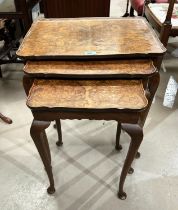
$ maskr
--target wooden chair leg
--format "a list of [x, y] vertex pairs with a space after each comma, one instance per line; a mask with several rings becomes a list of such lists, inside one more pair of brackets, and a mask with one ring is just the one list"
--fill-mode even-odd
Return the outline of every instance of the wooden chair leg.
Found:
[[118, 122], [117, 127], [116, 140], [116, 142], [115, 149], [119, 151], [123, 148], [122, 147], [120, 144], [120, 140], [121, 128], [121, 124], [122, 123]]
[[58, 142], [57, 140], [56, 145], [60, 147], [61, 146], [63, 145], [62, 138], [61, 124], [60, 120], [56, 120], [56, 127], [58, 135]]
[[123, 200], [125, 200], [127, 196], [127, 195], [123, 190], [124, 183], [127, 175], [131, 167], [132, 162], [135, 157], [141, 143], [143, 139], [143, 131], [142, 127], [136, 124], [122, 124], [122, 128], [130, 135], [131, 139], [130, 147], [129, 148], [125, 162], [121, 173], [119, 187], [118, 197]]
[[12, 124], [12, 120], [9, 118], [5, 116], [1, 113], [0, 114], [0, 119], [2, 119], [5, 123], [10, 124]]
[[130, 8], [130, 15], [128, 16], [133, 17], [134, 17], [134, 10], [132, 6]]
[[45, 121], [41, 121], [33, 120], [31, 127], [30, 133], [33, 140], [36, 146], [41, 158], [48, 176], [50, 184], [50, 185], [47, 190], [47, 191], [49, 194], [53, 194], [55, 192], [53, 175], [52, 170], [51, 162], [51, 158], [50, 154], [49, 147], [47, 139], [45, 132], [45, 129], [49, 127], [50, 123], [50, 122]]
[[129, 0], [127, 0], [126, 11], [124, 15], [121, 17], [128, 17], [129, 15], [128, 8], [129, 10]]

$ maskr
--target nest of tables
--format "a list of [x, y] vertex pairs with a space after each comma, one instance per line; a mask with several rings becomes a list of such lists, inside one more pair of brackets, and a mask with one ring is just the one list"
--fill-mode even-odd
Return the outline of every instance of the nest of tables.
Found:
[[25, 60], [24, 74], [24, 88], [27, 95], [27, 106], [31, 109], [34, 119], [30, 130], [31, 136], [38, 150], [46, 170], [49, 179], [50, 185], [47, 191], [51, 194], [55, 192], [54, 182], [51, 164], [51, 156], [45, 131], [52, 121], [56, 121], [58, 136], [57, 146], [63, 145], [60, 119], [85, 119], [108, 120], [116, 120], [118, 124], [116, 138], [116, 150], [122, 149], [120, 142], [120, 137], [121, 129], [125, 130], [131, 137], [131, 141], [128, 153], [121, 173], [118, 193], [118, 197], [124, 200], [127, 196], [123, 189], [125, 180], [128, 173], [134, 173], [131, 165], [135, 157], [139, 156], [138, 150], [143, 138], [143, 127], [159, 82], [159, 73], [157, 67], [157, 61], [162, 57], [166, 50], [160, 42], [156, 35], [144, 18], [79, 18], [75, 19], [48, 19], [40, 20], [34, 23], [24, 39], [16, 55]]

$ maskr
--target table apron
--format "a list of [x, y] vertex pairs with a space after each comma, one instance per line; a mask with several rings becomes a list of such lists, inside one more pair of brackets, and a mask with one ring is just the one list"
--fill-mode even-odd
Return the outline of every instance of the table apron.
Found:
[[140, 116], [140, 112], [130, 112], [129, 116], [128, 113], [129, 112], [120, 112], [122, 113], [116, 112], [93, 112], [78, 112], [80, 111], [75, 112], [53, 111], [54, 112], [44, 111], [32, 111], [33, 115], [35, 120], [44, 121], [53, 121], [59, 119], [77, 119], [82, 120], [80, 119], [99, 120], [115, 120], [122, 123], [134, 123], [132, 124], [138, 123]]

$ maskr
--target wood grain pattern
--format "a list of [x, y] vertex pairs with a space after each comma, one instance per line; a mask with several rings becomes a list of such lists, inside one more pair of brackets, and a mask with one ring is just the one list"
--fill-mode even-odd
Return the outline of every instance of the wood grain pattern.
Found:
[[156, 69], [153, 64], [151, 60], [110, 60], [106, 61], [53, 61], [28, 61], [24, 67], [24, 72], [27, 74], [37, 77], [58, 77], [63, 76], [70, 77], [74, 76], [78, 77], [80, 76], [87, 77], [92, 76], [96, 78], [97, 76], [100, 77], [105, 75], [107, 78], [110, 74], [116, 77], [130, 76], [132, 77], [137, 75], [138, 76], [143, 77], [144, 74], [146, 78], [147, 76], [155, 73]]
[[139, 110], [143, 109], [147, 106], [148, 102], [145, 96], [143, 86], [140, 80], [35, 80], [28, 97], [27, 104], [31, 109], [40, 108], [61, 108], [84, 109], [126, 109]]
[[44, 19], [37, 21], [34, 23], [24, 39], [17, 53], [18, 56], [28, 59], [51, 59], [74, 58], [82, 58], [113, 57], [122, 57], [142, 56], [149, 57], [152, 55], [156, 56], [158, 55], [162, 55], [166, 50], [160, 42], [152, 29], [148, 24], [144, 18], [81, 18], [77, 19]]

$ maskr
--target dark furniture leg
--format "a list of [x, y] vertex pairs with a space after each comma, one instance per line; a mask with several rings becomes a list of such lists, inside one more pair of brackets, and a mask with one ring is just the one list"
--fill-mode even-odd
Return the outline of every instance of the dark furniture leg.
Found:
[[128, 17], [129, 15], [128, 8], [129, 10], [129, 0], [127, 0], [126, 11], [124, 15], [121, 17]]
[[130, 8], [130, 15], [128, 16], [133, 17], [134, 17], [134, 10], [132, 6]]
[[[153, 100], [157, 89], [160, 81], [160, 76], [158, 72], [156, 73], [152, 76], [149, 79], [147, 87], [148, 91], [146, 91], [150, 93], [148, 95], [149, 101], [148, 99], [149, 103], [148, 106], [146, 110], [142, 112], [141, 117], [140, 126], [143, 127], [144, 125], [149, 111]], [[141, 154], [138, 152], [137, 151], [135, 158], [138, 159], [140, 158]]]
[[1, 113], [0, 114], [0, 119], [2, 119], [5, 123], [10, 124], [12, 124], [12, 120], [9, 118], [5, 116]]
[[141, 119], [139, 124], [143, 127], [144, 125], [149, 111], [153, 100], [157, 89], [160, 81], [160, 76], [158, 72], [156, 73], [152, 76], [149, 79], [147, 87], [147, 92], [149, 92], [148, 97], [148, 105], [146, 109], [141, 114]]
[[28, 96], [31, 86], [32, 87], [34, 80], [35, 79], [26, 75], [24, 75], [23, 78], [23, 85], [26, 95]]
[[[117, 127], [116, 140], [116, 144], [115, 149], [119, 151], [123, 148], [122, 147], [120, 143], [120, 139], [121, 129], [121, 123], [118, 122]], [[140, 154], [141, 153], [137, 152], [135, 157], [136, 159], [140, 158]], [[129, 174], [132, 174], [134, 171], [132, 168], [129, 170]]]
[[50, 122], [45, 121], [41, 121], [33, 120], [30, 132], [32, 138], [36, 146], [42, 160], [46, 171], [49, 179], [50, 185], [47, 190], [47, 191], [49, 194], [53, 194], [55, 192], [53, 175], [52, 170], [51, 162], [51, 158], [50, 154], [49, 147], [47, 139], [45, 132], [45, 129], [49, 127], [50, 123]]
[[44, 130], [41, 135], [42, 135], [42, 137], [44, 140], [44, 145], [43, 149], [44, 149], [48, 157], [49, 162], [51, 163], [51, 155], [49, 146], [48, 141], [46, 134], [46, 133]]
[[125, 200], [127, 196], [127, 195], [123, 190], [124, 183], [127, 175], [131, 167], [132, 162], [135, 157], [141, 143], [143, 139], [143, 132], [142, 127], [141, 127], [137, 124], [122, 124], [122, 128], [129, 134], [131, 138], [131, 142], [129, 148], [125, 162], [121, 173], [119, 187], [118, 197], [123, 200]]
[[122, 147], [120, 144], [120, 140], [121, 128], [121, 124], [122, 123], [118, 122], [117, 127], [116, 140], [116, 142], [115, 149], [119, 151], [123, 148]]
[[56, 127], [58, 135], [58, 141], [56, 143], [57, 146], [62, 146], [63, 145], [62, 138], [61, 124], [60, 120], [56, 120]]

